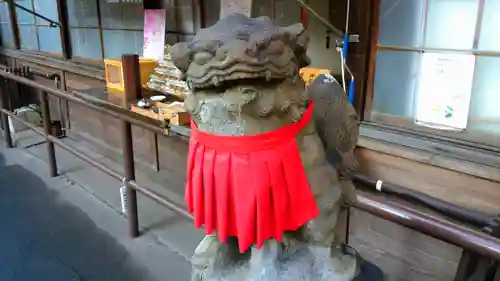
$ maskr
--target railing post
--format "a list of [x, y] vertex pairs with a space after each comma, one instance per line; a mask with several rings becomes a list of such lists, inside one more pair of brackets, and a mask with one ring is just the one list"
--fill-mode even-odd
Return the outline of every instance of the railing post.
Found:
[[124, 166], [125, 180], [127, 199], [128, 204], [127, 207], [127, 215], [129, 226], [129, 230], [130, 236], [134, 238], [139, 236], [138, 220], [137, 199], [136, 191], [128, 185], [129, 181], [135, 180], [135, 169], [133, 148], [132, 137], [131, 124], [126, 121], [121, 121], [122, 140], [122, 144], [124, 161]]
[[50, 108], [49, 104], [48, 95], [46, 92], [40, 91], [40, 99], [42, 114], [44, 130], [46, 141], [46, 145], [48, 160], [49, 170], [49, 174], [52, 178], [57, 176], [57, 166], [55, 152], [55, 148], [54, 143], [50, 140], [48, 136], [52, 135], [52, 123], [50, 113]]
[[[121, 123], [123, 156], [124, 158], [124, 167], [126, 190], [128, 203], [127, 212], [130, 237], [139, 237], [139, 232], [137, 202], [137, 198], [136, 191], [128, 185], [129, 181], [135, 180], [135, 168], [133, 146], [131, 123], [122, 120]], [[124, 86], [125, 90], [125, 97], [139, 96], [141, 90], [140, 79], [139, 59], [137, 55], [123, 55], [121, 59], [122, 61]]]
[[[5, 114], [0, 112], [0, 120], [3, 128], [4, 138], [5, 144], [7, 148], [12, 148], [13, 146], [12, 138], [9, 124], [8, 120], [8, 116]], [[7, 94], [8, 95], [7, 91], [5, 91], [5, 87], [7, 86], [6, 81], [8, 79], [2, 78], [0, 80], [0, 108], [2, 109], [9, 110], [10, 106], [9, 105], [8, 98]]]

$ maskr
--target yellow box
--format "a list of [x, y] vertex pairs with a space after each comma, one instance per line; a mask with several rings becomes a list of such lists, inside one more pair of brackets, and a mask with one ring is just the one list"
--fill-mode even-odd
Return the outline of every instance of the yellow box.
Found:
[[331, 71], [328, 69], [323, 69], [308, 67], [304, 67], [299, 70], [299, 74], [307, 86], [308, 85], [320, 74], [326, 73], [330, 73]]
[[[114, 58], [110, 59], [104, 59], [105, 67], [105, 74], [108, 88], [112, 88], [117, 90], [124, 91], [123, 70], [122, 63], [120, 58]], [[158, 62], [156, 60], [139, 57], [140, 77], [140, 81], [142, 86], [144, 87], [148, 81], [150, 75], [154, 70], [157, 66]]]

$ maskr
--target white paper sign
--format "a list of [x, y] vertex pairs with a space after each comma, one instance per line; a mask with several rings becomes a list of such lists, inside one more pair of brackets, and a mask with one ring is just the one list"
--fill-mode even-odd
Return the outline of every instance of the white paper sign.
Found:
[[417, 84], [415, 122], [420, 125], [432, 127], [440, 129], [457, 130], [466, 130], [470, 104], [475, 64], [475, 55], [469, 54], [431, 53], [427, 52], [422, 54], [420, 73], [420, 77]]
[[158, 61], [162, 60], [164, 55], [165, 35], [165, 29], [166, 11], [162, 9], [158, 9], [148, 10], [147, 8], [144, 12], [145, 19], [144, 28], [144, 44], [143, 57], [158, 60]]

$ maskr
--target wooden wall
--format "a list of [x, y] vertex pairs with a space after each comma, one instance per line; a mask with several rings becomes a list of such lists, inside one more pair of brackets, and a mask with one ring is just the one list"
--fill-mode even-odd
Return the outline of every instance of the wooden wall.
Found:
[[[400, 185], [466, 208], [495, 215], [500, 213], [500, 182], [472, 174], [473, 170], [472, 166], [480, 166], [464, 160], [456, 159], [395, 144], [361, 138], [357, 152], [360, 163], [360, 172], [374, 179], [378, 179]], [[429, 164], [431, 160], [436, 164]]]

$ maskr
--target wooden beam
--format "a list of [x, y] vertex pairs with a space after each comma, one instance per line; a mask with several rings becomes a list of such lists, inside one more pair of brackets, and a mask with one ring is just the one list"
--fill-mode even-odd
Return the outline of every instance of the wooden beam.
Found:
[[14, 44], [16, 49], [20, 49], [21, 48], [21, 44], [19, 28], [17, 18], [16, 9], [14, 4], [13, 1], [8, 1], [8, 5], [10, 17], [10, 21], [13, 34], [14, 38]]
[[63, 56], [66, 59], [70, 59], [72, 56], [72, 52], [70, 36], [69, 23], [67, 8], [67, 0], [57, 0], [58, 12], [60, 27], [59, 27], [61, 39], [62, 46]]
[[164, 9], [165, 7], [163, 3], [165, 1], [161, 0], [144, 0], [142, 1], [143, 9]]

